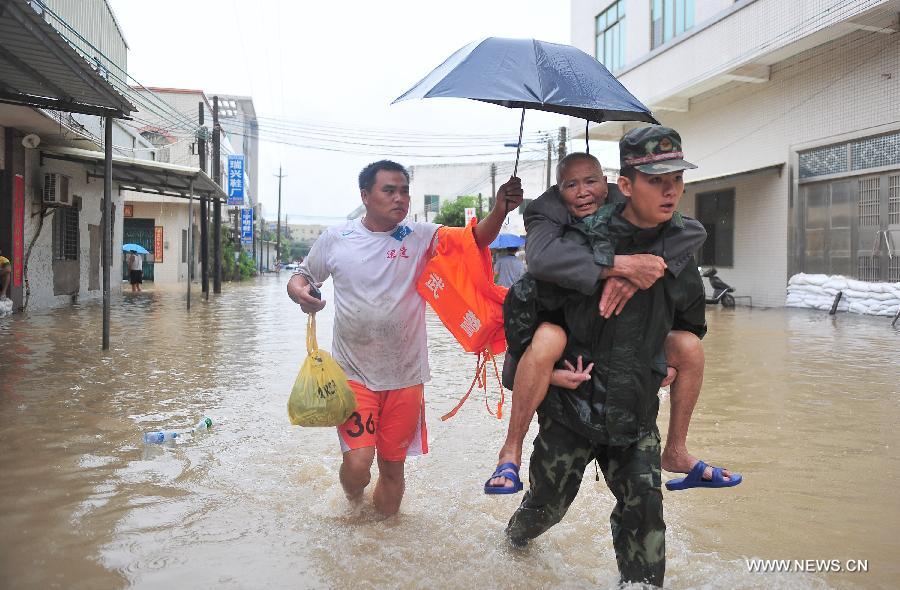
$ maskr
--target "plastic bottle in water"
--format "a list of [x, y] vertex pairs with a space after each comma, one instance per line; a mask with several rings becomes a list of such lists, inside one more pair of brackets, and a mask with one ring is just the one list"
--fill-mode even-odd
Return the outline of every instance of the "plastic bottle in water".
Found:
[[174, 440], [186, 434], [205, 432], [210, 430], [213, 423], [211, 418], [204, 416], [192, 429], [179, 431], [175, 430], [168, 430], [148, 432], [143, 435], [143, 440], [145, 444], [160, 444]]
[[203, 432], [207, 431], [211, 429], [213, 424], [211, 418], [205, 416], [194, 426], [193, 431], [196, 432]]
[[179, 431], [169, 430], [161, 431], [148, 432], [143, 435], [143, 440], [145, 444], [159, 444], [176, 439], [180, 436]]

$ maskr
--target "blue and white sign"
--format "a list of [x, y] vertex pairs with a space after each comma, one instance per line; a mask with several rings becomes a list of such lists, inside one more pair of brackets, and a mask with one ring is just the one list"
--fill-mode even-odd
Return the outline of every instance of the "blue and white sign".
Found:
[[242, 205], [244, 200], [244, 155], [228, 155], [227, 184], [228, 205]]
[[252, 246], [253, 240], [253, 212], [252, 208], [241, 208], [240, 227], [241, 243], [245, 246]]

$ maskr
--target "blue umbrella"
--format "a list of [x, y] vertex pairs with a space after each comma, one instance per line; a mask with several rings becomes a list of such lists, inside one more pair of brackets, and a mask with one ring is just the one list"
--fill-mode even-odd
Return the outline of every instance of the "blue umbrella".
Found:
[[137, 244], [131, 243], [123, 244], [122, 249], [125, 252], [134, 252], [140, 254], [149, 254], [149, 251], [142, 246]]
[[518, 248], [524, 246], [526, 242], [524, 238], [513, 234], [501, 233], [497, 237], [489, 246], [490, 249], [495, 249]]
[[[466, 98], [523, 109], [519, 135], [520, 147], [525, 109], [534, 109], [582, 118], [588, 121], [628, 120], [658, 123], [648, 108], [639, 101], [596, 59], [574, 47], [531, 39], [510, 39], [492, 37], [470, 44], [458, 50], [419, 82], [393, 102], [417, 98], [447, 97]], [[517, 148], [516, 169], [519, 154]]]

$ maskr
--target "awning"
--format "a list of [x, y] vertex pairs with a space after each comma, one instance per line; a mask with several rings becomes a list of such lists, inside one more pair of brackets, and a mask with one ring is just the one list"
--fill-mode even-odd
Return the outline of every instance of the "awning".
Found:
[[[195, 168], [160, 162], [137, 159], [113, 155], [112, 176], [113, 180], [122, 189], [167, 196], [189, 198], [192, 179], [194, 196], [203, 195], [213, 199], [226, 200], [228, 195], [204, 172]], [[104, 153], [68, 147], [40, 147], [41, 159], [53, 159], [81, 163], [87, 165], [88, 177], [102, 179], [104, 175]]]
[[124, 97], [90, 64], [25, 0], [0, 0], [0, 102], [78, 113], [123, 118], [137, 109]]
[[733, 177], [763, 173], [768, 172], [777, 172], [779, 175], [785, 163], [777, 163], [769, 165], [743, 170], [731, 171], [703, 177], [695, 178], [688, 178], [684, 181], [686, 185], [691, 185], [704, 182], [715, 181]]

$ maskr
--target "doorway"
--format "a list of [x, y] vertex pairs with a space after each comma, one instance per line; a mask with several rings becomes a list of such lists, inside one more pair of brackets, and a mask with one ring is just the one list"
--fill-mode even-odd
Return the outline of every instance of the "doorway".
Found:
[[[123, 244], [130, 243], [138, 244], [148, 250], [151, 254], [145, 256], [143, 264], [143, 279], [146, 281], [154, 281], [154, 264], [153, 260], [154, 244], [154, 231], [155, 219], [149, 219], [125, 218], [123, 224]], [[122, 280], [128, 280], [128, 269], [126, 261], [126, 253], [122, 252], [123, 265], [122, 266]]]

